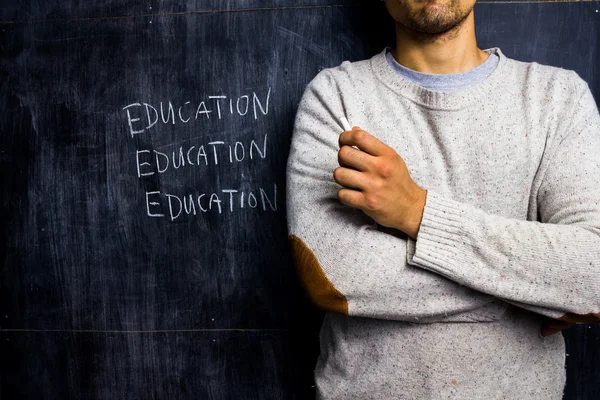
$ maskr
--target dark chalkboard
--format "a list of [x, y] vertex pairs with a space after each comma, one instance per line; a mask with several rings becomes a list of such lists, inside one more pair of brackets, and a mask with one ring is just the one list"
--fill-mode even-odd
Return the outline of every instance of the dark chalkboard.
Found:
[[[135, 1], [103, 0], [88, 2], [45, 0], [0, 1], [0, 124], [1, 200], [0, 357], [0, 399], [306, 399], [313, 394], [312, 372], [318, 352], [318, 329], [323, 315], [310, 305], [296, 281], [287, 245], [285, 209], [285, 168], [296, 107], [305, 86], [320, 69], [370, 57], [393, 40], [393, 27], [380, 2], [340, 0]], [[597, 99], [600, 94], [598, 67], [600, 18], [598, 2], [536, 3], [512, 2], [480, 2], [475, 9], [480, 48], [499, 46], [509, 57], [575, 69], [587, 81]], [[566, 399], [595, 399], [600, 386], [600, 329], [581, 325], [564, 332], [569, 350]]]

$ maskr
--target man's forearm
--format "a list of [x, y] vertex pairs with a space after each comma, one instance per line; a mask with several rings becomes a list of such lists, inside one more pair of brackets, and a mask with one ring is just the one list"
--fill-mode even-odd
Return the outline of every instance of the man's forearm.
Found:
[[466, 286], [517, 304], [529, 305], [538, 312], [553, 318], [569, 317], [582, 322], [600, 321], [600, 238], [600, 229], [587, 225], [567, 225], [518, 220], [490, 214], [464, 203], [454, 201], [429, 189], [420, 230], [416, 241], [409, 239], [410, 264], [439, 274]]

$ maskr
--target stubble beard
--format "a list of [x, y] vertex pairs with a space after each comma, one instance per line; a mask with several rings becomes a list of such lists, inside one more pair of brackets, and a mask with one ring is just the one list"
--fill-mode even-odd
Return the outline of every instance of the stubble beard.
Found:
[[[430, 42], [447, 39], [451, 39], [457, 35], [464, 22], [471, 13], [473, 8], [463, 9], [460, 4], [460, 0], [450, 0], [447, 4], [435, 9], [428, 7], [423, 7], [415, 11], [409, 11], [403, 21], [398, 21], [410, 35], [422, 42]], [[399, 0], [404, 2], [407, 0]]]

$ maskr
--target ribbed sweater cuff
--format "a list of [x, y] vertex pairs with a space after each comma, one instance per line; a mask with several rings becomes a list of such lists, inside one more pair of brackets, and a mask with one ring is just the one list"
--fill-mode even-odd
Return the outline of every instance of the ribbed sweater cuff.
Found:
[[416, 266], [442, 274], [451, 278], [457, 282], [461, 281], [460, 268], [464, 268], [465, 250], [470, 244], [470, 240], [466, 234], [465, 227], [471, 222], [473, 210], [469, 211], [466, 204], [443, 197], [438, 192], [428, 189], [420, 228], [416, 240], [409, 237], [407, 244], [407, 263], [411, 265]]

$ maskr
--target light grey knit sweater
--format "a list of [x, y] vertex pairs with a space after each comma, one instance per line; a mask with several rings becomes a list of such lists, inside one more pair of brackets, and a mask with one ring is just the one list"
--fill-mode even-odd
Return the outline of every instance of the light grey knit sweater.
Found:
[[[323, 70], [308, 84], [298, 109], [287, 167], [287, 203], [289, 238], [300, 281], [315, 304], [327, 311], [320, 333], [321, 351], [315, 371], [318, 399], [561, 399], [565, 380], [565, 341], [560, 333], [546, 337], [540, 335], [543, 316], [581, 322], [598, 322], [600, 314], [600, 115], [587, 83], [573, 71], [507, 58], [498, 47], [491, 50], [501, 57], [494, 72], [483, 82], [463, 90], [446, 93], [428, 90], [395, 74], [385, 60], [385, 50], [370, 59]], [[415, 241], [401, 232], [379, 226], [361, 211], [341, 204], [336, 197], [339, 186], [334, 179], [343, 116], [399, 152], [416, 183], [428, 191], [419, 233]]]

